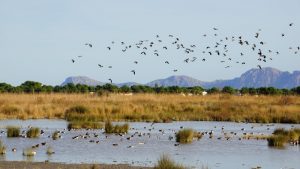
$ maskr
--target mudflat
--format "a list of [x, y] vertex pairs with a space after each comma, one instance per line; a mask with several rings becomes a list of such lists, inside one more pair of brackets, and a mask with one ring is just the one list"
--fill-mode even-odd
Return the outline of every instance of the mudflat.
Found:
[[68, 164], [60, 163], [40, 162], [29, 162], [9, 161], [0, 161], [0, 169], [149, 169], [149, 167], [142, 167], [132, 166], [124, 164], [109, 165], [103, 164]]

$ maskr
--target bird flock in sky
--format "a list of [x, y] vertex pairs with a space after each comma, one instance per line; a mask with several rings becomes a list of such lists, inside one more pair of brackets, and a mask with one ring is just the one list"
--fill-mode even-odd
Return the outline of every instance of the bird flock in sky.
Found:
[[[165, 37], [157, 35], [151, 40], [143, 40], [133, 43], [128, 43], [124, 41], [118, 42], [112, 41], [106, 48], [107, 51], [118, 50], [122, 53], [126, 53], [130, 50], [136, 52], [136, 55], [158, 57], [163, 58], [167, 51], [175, 51], [178, 53], [178, 57], [183, 55], [182, 62], [186, 64], [199, 61], [204, 62], [208, 61], [212, 57], [217, 55], [220, 59], [220, 63], [227, 69], [237, 64], [246, 65], [245, 56], [249, 52], [251, 53], [251, 57], [255, 55], [258, 62], [257, 67], [262, 70], [261, 63], [272, 61], [275, 55], [280, 55], [280, 51], [270, 49], [265, 45], [268, 43], [263, 40], [262, 31], [261, 29], [254, 33], [252, 38], [246, 38], [243, 36], [220, 36], [219, 33], [221, 33], [217, 27], [212, 28], [213, 34], [203, 34], [201, 38], [214, 38], [215, 42], [209, 45], [205, 43], [201, 45], [197, 44], [186, 44], [177, 36], [171, 34]], [[178, 72], [179, 70], [171, 60], [164, 59], [163, 63], [167, 65], [172, 65], [172, 72]], [[300, 46], [290, 46], [288, 50], [294, 54], [300, 53]], [[101, 69], [105, 68], [112, 69], [113, 65], [104, 65], [98, 62], [98, 68]], [[232, 47], [238, 47], [238, 53], [233, 54], [229, 52]], [[93, 44], [89, 43], [85, 43], [84, 45], [89, 48], [94, 48]], [[81, 55], [76, 58], [71, 59], [72, 63], [75, 63], [77, 59], [83, 57]], [[294, 26], [293, 22], [286, 26], [291, 30]], [[136, 75], [137, 71], [133, 69], [129, 72], [133, 75]], [[281, 33], [281, 38], [288, 36], [286, 33]], [[134, 60], [133, 63], [137, 65], [141, 60]], [[110, 77], [110, 83], [114, 83]], [[245, 50], [249, 50], [246, 53]], [[139, 58], [143, 60], [143, 57]], [[193, 55], [190, 54], [197, 54]]]

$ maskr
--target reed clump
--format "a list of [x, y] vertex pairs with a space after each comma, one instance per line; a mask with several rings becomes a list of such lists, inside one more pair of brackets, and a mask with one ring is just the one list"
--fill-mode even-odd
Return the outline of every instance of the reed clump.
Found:
[[287, 130], [280, 128], [279, 129], [275, 129], [272, 136], [271, 136], [267, 139], [268, 141], [268, 145], [271, 147], [277, 147], [282, 148], [284, 147], [286, 143], [290, 143], [294, 145], [298, 145], [300, 141], [300, 129], [293, 129]]
[[82, 121], [73, 121], [68, 123], [68, 127], [69, 131], [71, 129], [100, 129], [104, 128], [104, 127], [103, 123], [98, 122]]
[[7, 126], [7, 137], [19, 137], [20, 135], [20, 127], [14, 126]]
[[91, 111], [86, 107], [81, 105], [77, 105], [72, 107], [71, 107], [65, 111], [65, 119], [68, 121], [86, 121], [88, 117], [87, 114]]
[[36, 151], [32, 148], [27, 148], [23, 150], [23, 156], [35, 156], [36, 155]]
[[4, 144], [3, 144], [1, 140], [0, 141], [0, 155], [2, 155], [6, 154], [6, 148]]
[[47, 147], [46, 153], [47, 155], [51, 155], [55, 153], [52, 147], [48, 146], [50, 147]]
[[105, 133], [110, 134], [114, 133], [118, 134], [123, 133], [127, 133], [129, 129], [129, 125], [130, 124], [126, 123], [122, 125], [114, 125], [110, 122], [112, 121], [107, 121], [105, 124]]
[[193, 141], [194, 137], [198, 137], [196, 138], [201, 139], [202, 135], [203, 134], [199, 134], [192, 129], [181, 129], [183, 130], [179, 130], [176, 134], [176, 142], [187, 144], [185, 143], [191, 143]]
[[55, 131], [54, 133], [53, 131], [52, 138], [53, 140], [57, 140], [57, 139], [61, 138], [60, 132], [59, 131]]
[[31, 127], [26, 133], [27, 138], [38, 138], [40, 135], [40, 129], [37, 127]]
[[166, 156], [165, 154], [161, 156], [157, 163], [154, 167], [154, 169], [185, 169], [185, 167], [179, 164], [178, 164], [174, 161], [167, 155]]

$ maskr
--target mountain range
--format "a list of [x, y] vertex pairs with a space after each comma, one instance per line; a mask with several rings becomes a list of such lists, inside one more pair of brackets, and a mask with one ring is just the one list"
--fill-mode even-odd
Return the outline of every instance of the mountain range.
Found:
[[[251, 87], [257, 88], [260, 87], [266, 87], [287, 88], [291, 88], [295, 87], [300, 86], [300, 71], [295, 71], [291, 73], [286, 71], [281, 71], [277, 69], [269, 67], [259, 69], [251, 69], [242, 74], [241, 76], [233, 79], [225, 80], [219, 80], [208, 82], [203, 81], [187, 76], [171, 76], [167, 78], [155, 80], [145, 84], [141, 84], [133, 82], [131, 82], [116, 84], [114, 85], [121, 86], [127, 85], [128, 86], [137, 85], [158, 86], [174, 86], [187, 87], [200, 86], [204, 88], [208, 88], [217, 87], [221, 88], [225, 86], [230, 86], [234, 88]], [[106, 84], [105, 83], [95, 80], [85, 76], [76, 76], [72, 77], [68, 77], [61, 85], [65, 85], [69, 83], [78, 84], [85, 84], [91, 86], [102, 85]]]

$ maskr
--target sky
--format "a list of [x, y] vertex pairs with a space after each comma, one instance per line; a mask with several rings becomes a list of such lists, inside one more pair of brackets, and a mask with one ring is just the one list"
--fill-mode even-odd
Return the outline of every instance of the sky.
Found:
[[[249, 69], [256, 68], [258, 64], [264, 67], [273, 67], [283, 71], [293, 72], [300, 69], [300, 51], [295, 55], [296, 47], [300, 45], [300, 0], [177, 0], [66, 0], [0, 0], [0, 82], [5, 82], [16, 86], [27, 80], [37, 81], [48, 85], [59, 85], [69, 76], [86, 76], [106, 83], [110, 77], [115, 83], [130, 82], [146, 83], [153, 80], [164, 78], [174, 75], [186, 75], [204, 81], [212, 81], [218, 79], [230, 79], [239, 76]], [[206, 53], [202, 53], [206, 46], [214, 46], [216, 42], [227, 37], [240, 36], [252, 43], [260, 43], [254, 36], [256, 32], [260, 33], [260, 40], [266, 44], [261, 47], [264, 51], [272, 50], [274, 54], [267, 54], [273, 59], [263, 63], [258, 61], [257, 52], [251, 52], [250, 47], [240, 47], [237, 42], [228, 42], [228, 52], [226, 57], [214, 55], [210, 56]], [[123, 42], [127, 45], [136, 43], [142, 40], [155, 41], [155, 47], [159, 52], [160, 56], [155, 56], [148, 50], [146, 57], [140, 54], [142, 50], [135, 47], [125, 52], [120, 51], [125, 48], [119, 43]], [[171, 34], [178, 38], [185, 46], [196, 45], [195, 52], [188, 54], [178, 50], [171, 44], [174, 40], [167, 35]], [[197, 57], [195, 62], [184, 63], [183, 59]], [[233, 63], [237, 61], [246, 61], [245, 65]], [[88, 47], [84, 43], [91, 43], [93, 47]], [[162, 46], [167, 46], [169, 50], [163, 50]], [[275, 55], [274, 51], [279, 51], [280, 55]], [[220, 63], [224, 58], [227, 63]], [[167, 59], [171, 64], [164, 64]], [[158, 39], [162, 40], [161, 44], [157, 43]], [[130, 71], [135, 70], [136, 76]], [[99, 69], [98, 64], [104, 65]], [[108, 51], [107, 46], [113, 48]], [[288, 25], [293, 22], [292, 28]], [[232, 62], [226, 59], [233, 58]], [[76, 63], [71, 63], [73, 58]], [[217, 32], [212, 28], [218, 28]], [[228, 64], [231, 68], [225, 68]], [[282, 32], [286, 35], [281, 37]], [[206, 58], [205, 62], [200, 60]], [[208, 37], [203, 37], [204, 33]], [[138, 60], [138, 64], [133, 63]], [[241, 51], [244, 55], [240, 55]]]

